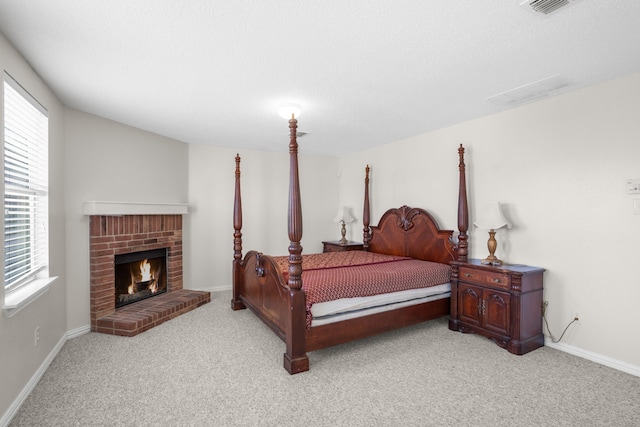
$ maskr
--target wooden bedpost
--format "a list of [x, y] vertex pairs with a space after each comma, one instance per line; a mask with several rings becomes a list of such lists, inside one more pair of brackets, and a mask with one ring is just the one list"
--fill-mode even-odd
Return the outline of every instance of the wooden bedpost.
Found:
[[369, 190], [369, 173], [370, 169], [368, 164], [365, 169], [365, 183], [364, 196], [363, 219], [363, 249], [368, 250], [369, 243], [371, 239], [370, 228], [370, 213]]
[[290, 135], [289, 151], [290, 155], [290, 177], [289, 190], [288, 231], [290, 242], [289, 249], [289, 273], [288, 282], [290, 302], [290, 316], [287, 316], [286, 335], [286, 352], [284, 356], [284, 367], [291, 374], [309, 370], [309, 361], [306, 352], [306, 316], [305, 295], [302, 289], [302, 247], [300, 243], [303, 229], [298, 166], [297, 121], [293, 115], [289, 121]]
[[233, 286], [233, 297], [231, 301], [231, 306], [233, 310], [245, 309], [245, 305], [241, 301], [239, 297], [239, 290], [240, 282], [242, 279], [240, 265], [242, 261], [242, 235], [241, 231], [242, 227], [242, 209], [240, 183], [240, 163], [241, 159], [238, 153], [235, 158], [236, 165], [235, 174], [235, 182], [234, 205], [233, 217], [234, 227], [234, 245], [233, 268], [232, 274]]
[[468, 237], [467, 233], [468, 229], [468, 203], [466, 189], [466, 178], [464, 158], [464, 148], [461, 143], [458, 149], [459, 159], [459, 187], [458, 210], [458, 228], [459, 232], [458, 239], [458, 253], [457, 260], [466, 263], [468, 255]]

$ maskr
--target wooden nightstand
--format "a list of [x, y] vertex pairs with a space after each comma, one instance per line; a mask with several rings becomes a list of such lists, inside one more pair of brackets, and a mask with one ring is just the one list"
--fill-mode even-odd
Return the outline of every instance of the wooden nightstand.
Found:
[[346, 251], [363, 250], [363, 244], [356, 242], [349, 242], [345, 245], [341, 245], [339, 241], [323, 241], [323, 253], [332, 252], [339, 252]]
[[544, 345], [542, 329], [543, 277], [544, 268], [520, 265], [508, 265], [494, 266], [481, 264], [479, 259], [466, 262], [452, 262], [451, 293], [451, 309], [449, 328], [455, 331], [476, 333], [489, 338], [513, 354], [522, 355]]

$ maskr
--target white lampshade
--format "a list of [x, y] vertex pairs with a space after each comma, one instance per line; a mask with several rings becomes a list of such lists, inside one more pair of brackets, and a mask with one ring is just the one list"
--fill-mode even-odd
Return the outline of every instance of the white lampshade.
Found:
[[474, 223], [474, 226], [478, 228], [490, 230], [496, 230], [503, 227], [511, 228], [513, 226], [504, 218], [499, 202], [492, 202], [481, 206], [477, 215], [477, 219]]
[[333, 222], [339, 223], [340, 222], [349, 223], [354, 221], [356, 219], [351, 216], [351, 215], [348, 207], [342, 207], [338, 212], [336, 216], [333, 220]]
[[282, 104], [279, 108], [278, 112], [281, 117], [288, 120], [292, 118], [292, 116], [297, 119], [301, 113], [300, 105], [293, 103], [285, 103], [287, 104]]

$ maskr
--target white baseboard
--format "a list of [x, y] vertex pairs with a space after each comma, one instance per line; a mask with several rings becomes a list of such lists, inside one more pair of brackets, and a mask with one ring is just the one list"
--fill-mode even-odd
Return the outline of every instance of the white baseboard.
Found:
[[0, 426], [4, 427], [8, 426], [10, 422], [16, 414], [24, 402], [36, 386], [39, 381], [47, 370], [49, 366], [58, 354], [67, 340], [69, 335], [65, 333], [48, 355], [44, 361], [28, 382], [9, 408], [0, 419]]
[[629, 373], [629, 374], [640, 377], [640, 366], [634, 365], [615, 359], [595, 353], [568, 344], [558, 343], [554, 343], [545, 336], [545, 346], [577, 356], [623, 372]]
[[218, 287], [198, 288], [187, 288], [196, 291], [215, 292], [227, 291], [231, 291], [233, 287], [229, 286], [216, 286]]
[[71, 330], [67, 332], [67, 340], [70, 339], [83, 335], [90, 332], [92, 330], [91, 329], [90, 325], [87, 325]]

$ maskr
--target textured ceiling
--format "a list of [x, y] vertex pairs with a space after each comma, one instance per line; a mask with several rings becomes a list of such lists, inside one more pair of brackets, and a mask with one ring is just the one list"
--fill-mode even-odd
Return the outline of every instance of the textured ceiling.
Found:
[[287, 100], [301, 104], [300, 130], [308, 133], [300, 140], [301, 152], [339, 156], [501, 111], [512, 106], [490, 103], [486, 98], [557, 75], [570, 85], [552, 93], [563, 93], [640, 70], [640, 1], [612, 1], [580, 0], [549, 15], [538, 14], [516, 0], [308, 0], [187, 0], [0, 0], [0, 32], [16, 47], [66, 106], [190, 143], [269, 150], [288, 150], [287, 123], [277, 115], [278, 106]]

